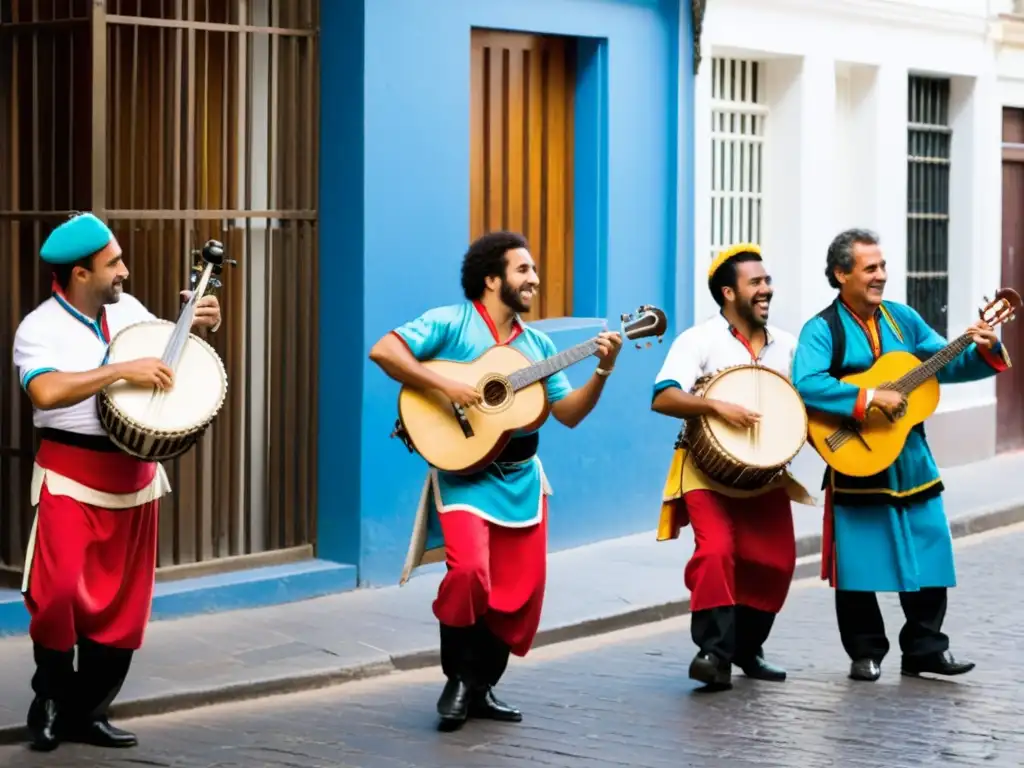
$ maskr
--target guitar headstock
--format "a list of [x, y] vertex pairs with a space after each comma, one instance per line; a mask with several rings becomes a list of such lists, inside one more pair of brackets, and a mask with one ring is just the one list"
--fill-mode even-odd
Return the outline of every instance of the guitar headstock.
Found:
[[[625, 313], [620, 316], [621, 324], [621, 332], [624, 338], [632, 341], [657, 336], [659, 344], [663, 341], [662, 337], [667, 329], [667, 317], [662, 310], [652, 305], [641, 305], [635, 313]], [[641, 344], [637, 343], [636, 348], [641, 348]], [[650, 342], [646, 345], [650, 347]]]
[[1016, 311], [1022, 306], [1022, 300], [1019, 294], [1013, 288], [1003, 288], [996, 292], [995, 298], [990, 301], [988, 297], [984, 297], [986, 305], [978, 311], [981, 319], [993, 328], [1000, 324], [1014, 320]]

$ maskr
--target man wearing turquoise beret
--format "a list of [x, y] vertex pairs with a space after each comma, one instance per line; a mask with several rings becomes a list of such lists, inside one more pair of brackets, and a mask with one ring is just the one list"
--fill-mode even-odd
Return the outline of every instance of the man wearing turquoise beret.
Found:
[[[54, 750], [62, 740], [108, 747], [130, 747], [138, 743], [135, 735], [110, 725], [106, 712], [126, 678], [133, 653], [141, 646], [150, 613], [155, 573], [159, 499], [171, 488], [162, 466], [121, 453], [108, 438], [98, 418], [96, 396], [107, 385], [123, 380], [136, 385], [166, 389], [173, 385], [173, 371], [156, 357], [106, 365], [107, 348], [112, 337], [127, 326], [156, 318], [122, 287], [129, 274], [116, 238], [106, 224], [90, 213], [76, 214], [52, 231], [41, 248], [42, 259], [53, 268], [53, 294], [21, 321], [15, 336], [13, 356], [22, 386], [31, 400], [40, 442], [33, 470], [32, 503], [37, 509], [28, 548], [22, 589], [29, 614], [36, 669], [32, 682], [35, 697], [27, 715], [33, 749]], [[221, 322], [217, 298], [205, 295], [196, 305], [193, 328], [217, 328]]]

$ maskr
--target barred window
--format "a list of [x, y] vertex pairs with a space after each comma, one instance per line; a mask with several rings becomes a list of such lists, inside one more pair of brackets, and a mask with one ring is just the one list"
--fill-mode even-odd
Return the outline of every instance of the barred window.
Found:
[[909, 79], [908, 154], [907, 256], [907, 300], [936, 331], [945, 337], [947, 333], [949, 196], [950, 156], [952, 132], [949, 121], [950, 80], [912, 75]]
[[712, 258], [726, 246], [739, 242], [760, 243], [762, 233], [763, 145], [768, 109], [763, 102], [762, 67], [758, 62], [717, 57], [712, 59], [711, 146], [711, 241]]

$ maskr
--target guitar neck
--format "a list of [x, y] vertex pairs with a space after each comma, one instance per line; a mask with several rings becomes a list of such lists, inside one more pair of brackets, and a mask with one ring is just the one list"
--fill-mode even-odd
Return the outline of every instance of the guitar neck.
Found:
[[596, 338], [577, 345], [511, 374], [509, 378], [514, 390], [518, 391], [534, 383], [550, 376], [593, 355], [598, 348]]
[[949, 364], [967, 349], [972, 340], [969, 334], [964, 334], [899, 379], [895, 384], [895, 388], [904, 395], [908, 395], [915, 389], [934, 376], [943, 368]]

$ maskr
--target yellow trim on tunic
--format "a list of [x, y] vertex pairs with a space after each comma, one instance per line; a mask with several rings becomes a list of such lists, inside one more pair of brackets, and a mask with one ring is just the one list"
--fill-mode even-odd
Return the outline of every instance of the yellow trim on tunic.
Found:
[[677, 448], [674, 452], [665, 482], [657, 535], [657, 541], [672, 540], [678, 538], [682, 526], [679, 521], [678, 514], [682, 500], [686, 493], [697, 490], [711, 490], [731, 498], [753, 498], [784, 487], [791, 501], [811, 506], [819, 506], [819, 502], [813, 497], [801, 483], [788, 472], [776, 481], [763, 488], [751, 491], [744, 491], [724, 486], [712, 480], [699, 470], [685, 448]]
[[835, 482], [836, 471], [832, 470], [829, 475], [829, 484], [833, 493], [839, 493], [853, 495], [867, 495], [871, 494], [884, 495], [893, 498], [906, 498], [923, 492], [933, 487], [941, 482], [941, 477], [938, 477], [933, 480], [903, 491], [899, 491], [888, 488], [852, 488], [838, 487]]
[[891, 329], [897, 337], [900, 342], [904, 343], [904, 338], [898, 324], [897, 323], [887, 308], [882, 304], [880, 307], [880, 311], [887, 321]]

